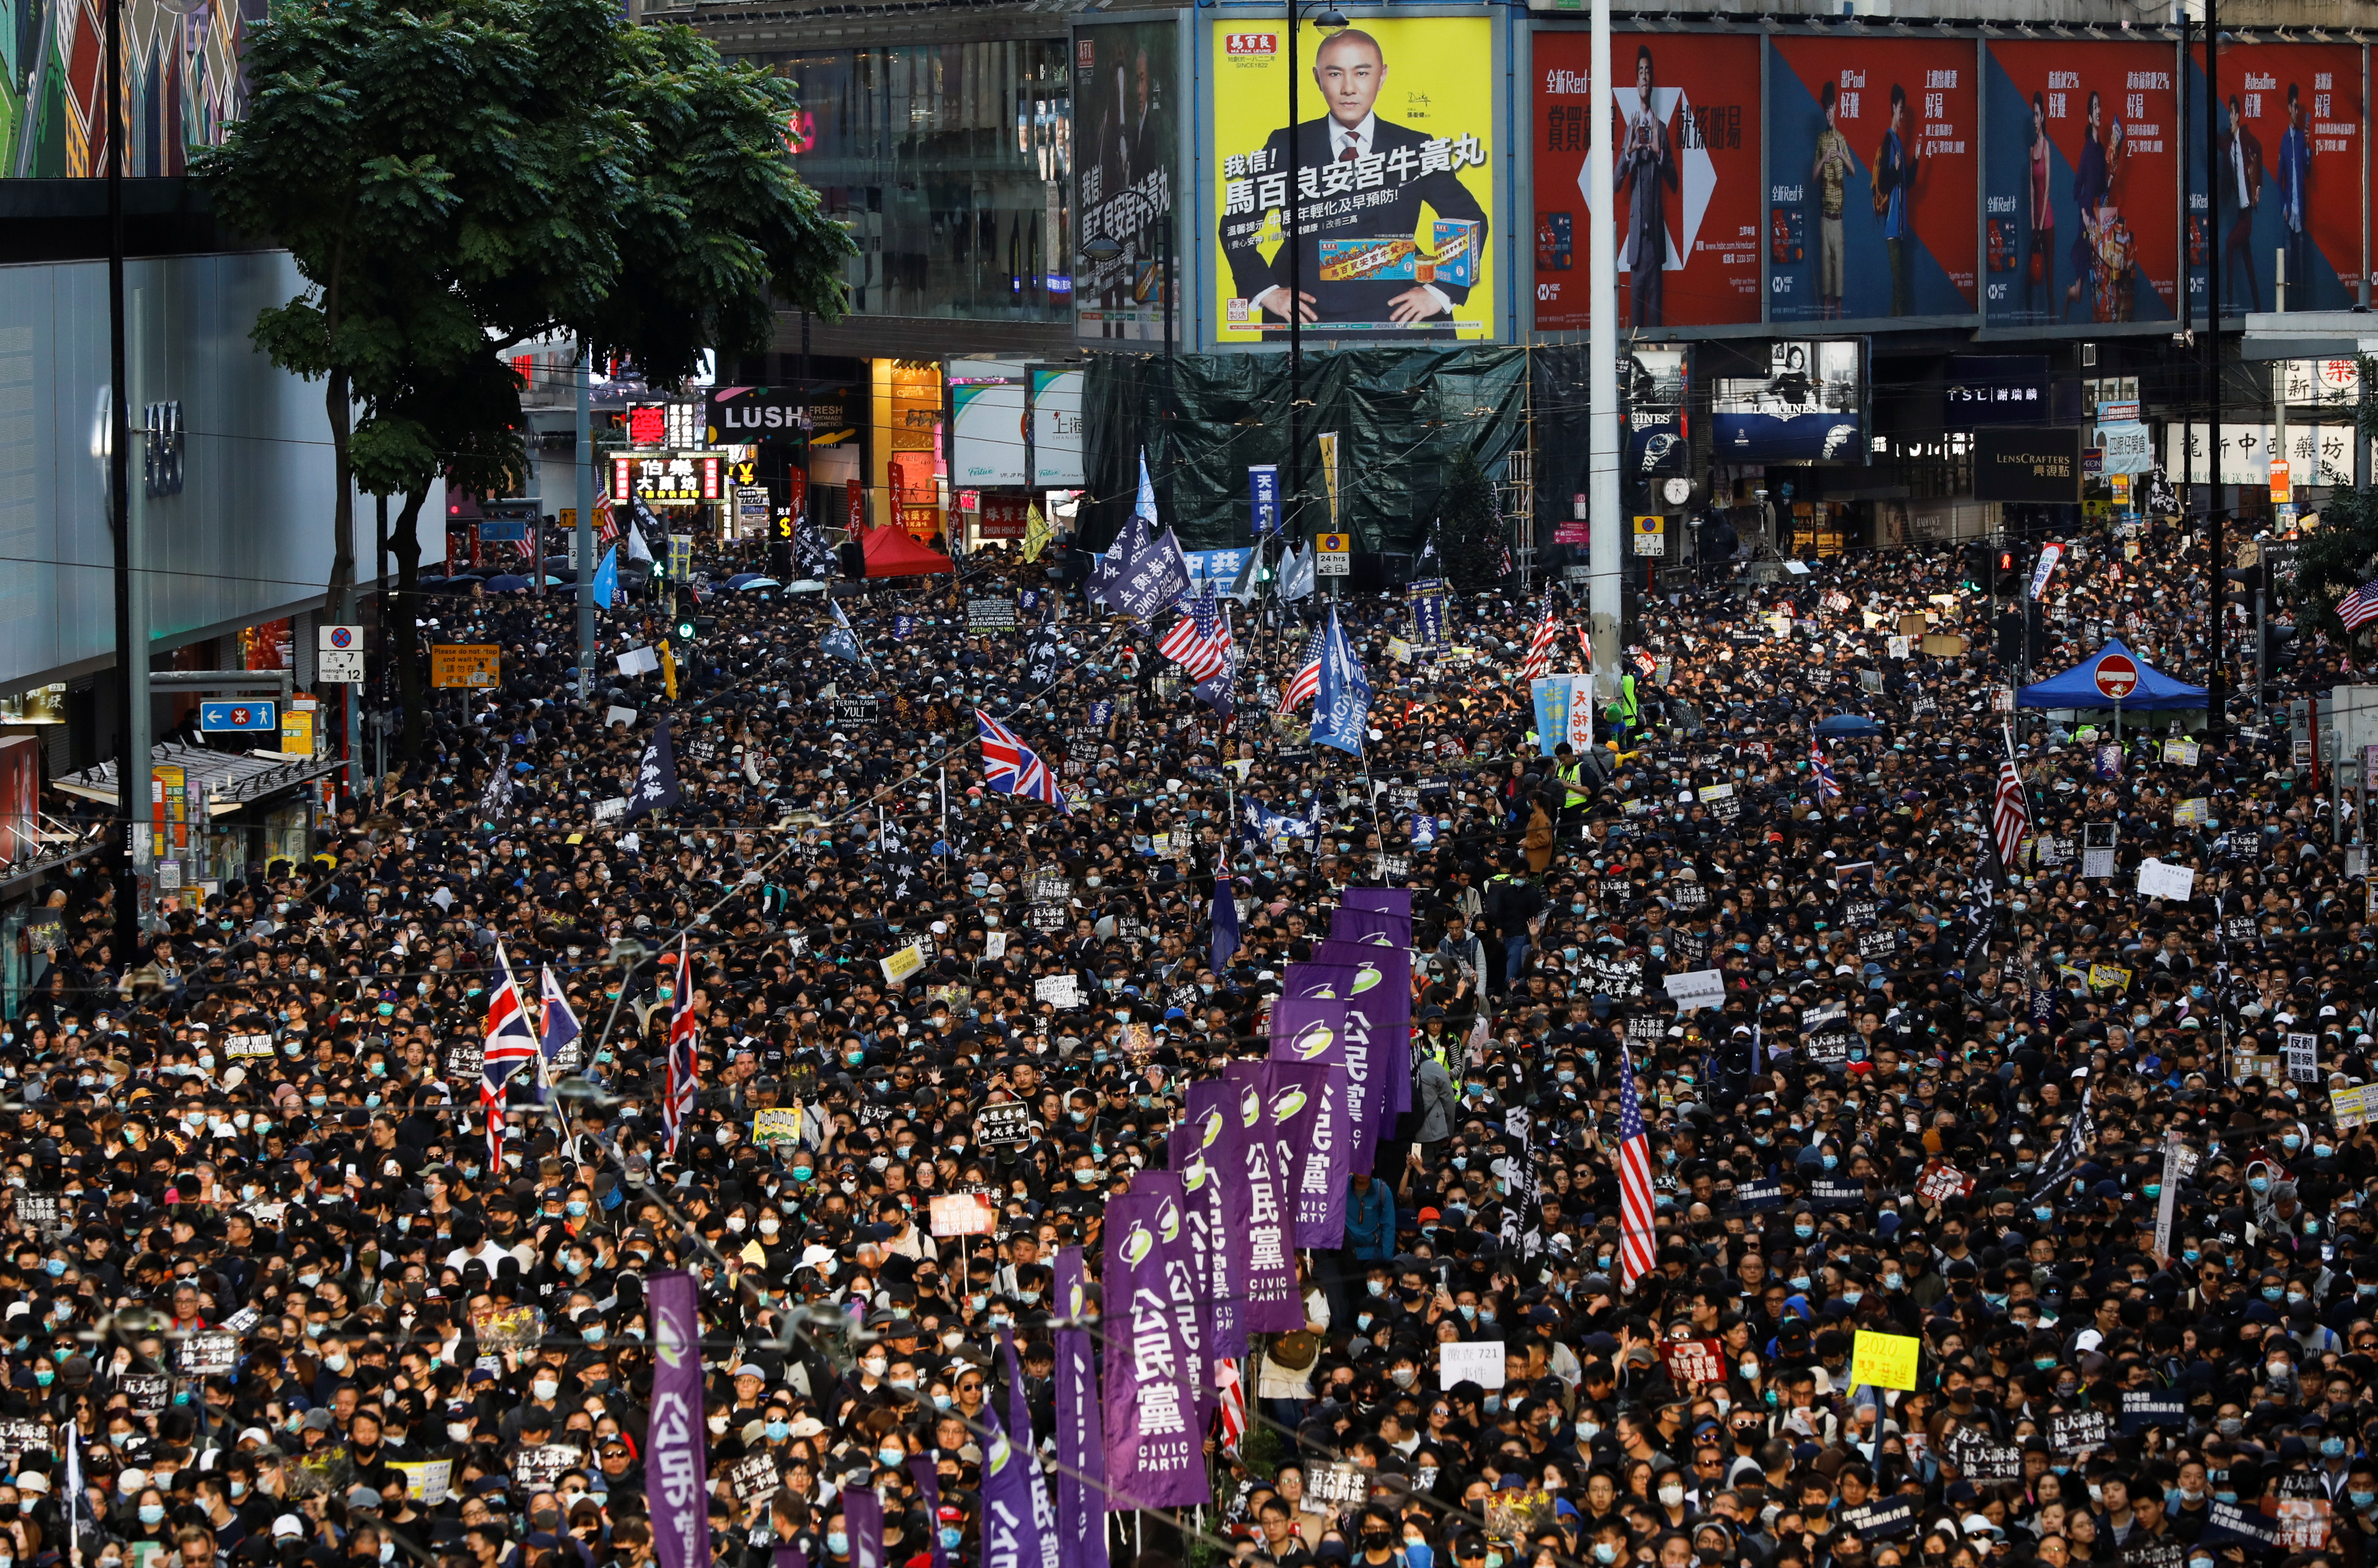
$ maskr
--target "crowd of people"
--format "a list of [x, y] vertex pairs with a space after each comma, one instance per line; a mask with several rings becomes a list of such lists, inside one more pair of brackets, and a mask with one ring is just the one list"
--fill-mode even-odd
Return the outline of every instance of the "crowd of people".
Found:
[[[1446, 641], [1420, 648], [1401, 595], [1335, 602], [1375, 686], [1363, 755], [1315, 748], [1279, 699], [1306, 652], [1314, 604], [1238, 606], [1231, 714], [1194, 694], [1145, 627], [1083, 604], [1076, 573], [1002, 558], [833, 595], [856, 634], [837, 656], [827, 597], [712, 588], [666, 673], [607, 673], [668, 628], [648, 605], [608, 616], [597, 689], [578, 693], [568, 605], [523, 596], [424, 601], [429, 640], [501, 644], [501, 684], [441, 700], [424, 753], [319, 832], [316, 856], [183, 902], [140, 953], [118, 952], [105, 880], [61, 878], [61, 940], [0, 1037], [10, 1097], [0, 1568], [425, 1563], [437, 1568], [640, 1568], [655, 1558], [644, 1464], [655, 1360], [644, 1281], [683, 1268], [702, 1281], [712, 1549], [722, 1562], [855, 1568], [848, 1495], [875, 1493], [892, 1562], [938, 1568], [982, 1554], [986, 1412], [1019, 1392], [1044, 1453], [1054, 1417], [1050, 1328], [1101, 1311], [1055, 1301], [1053, 1263], [1070, 1247], [1098, 1265], [1104, 1204], [1167, 1159], [1185, 1086], [1266, 1047], [1266, 1011], [1350, 885], [1408, 887], [1413, 903], [1413, 1105], [1348, 1192], [1345, 1245], [1298, 1257], [1303, 1329], [1263, 1337], [1239, 1371], [1243, 1409], [1206, 1433], [1210, 1502], [1111, 1525], [1115, 1562], [1495, 1568], [2371, 1568], [2377, 1527], [2378, 1151], [2366, 1124], [2374, 955], [2355, 816], [2275, 704], [2354, 678], [2347, 650], [2306, 630], [2262, 712], [2252, 676], [2219, 737], [2003, 708], [1993, 604], [1938, 545], [1724, 576], [1639, 604], [1618, 692], [1583, 752], [1545, 745], [1520, 669], [1548, 602], [1513, 581], [1448, 598]], [[2208, 667], [2205, 546], [2168, 521], [2077, 545], [2033, 609], [2035, 670], [2060, 670], [2114, 636], [2184, 681]], [[556, 1061], [514, 1073], [498, 1157], [478, 1102], [489, 1006], [510, 970], [536, 1011], [547, 976], [580, 1033]], [[1656, 1220], [1640, 1278], [1620, 1257], [1621, 1076], [1640, 1101]], [[1065, 809], [987, 788], [977, 709], [1050, 760]], [[670, 1030], [694, 1023], [698, 1098], [673, 1139], [663, 1111]], [[1986, 847], [2010, 746], [2033, 829], [2011, 865]], [[630, 808], [664, 719], [679, 791], [665, 811]], [[985, 1194], [991, 1232], [936, 1236], [933, 1198]], [[1579, 669], [1581, 613], [1555, 599], [1552, 669]], [[1665, 981], [1714, 970], [1723, 1001], [1680, 1009]], [[2188, 897], [2138, 892], [2146, 861], [2195, 872]], [[1015, 629], [969, 628], [969, 600], [1019, 604]], [[1035, 681], [1027, 647], [1058, 618], [1055, 676]], [[1234, 949], [1212, 940], [1217, 877], [1239, 923]]]

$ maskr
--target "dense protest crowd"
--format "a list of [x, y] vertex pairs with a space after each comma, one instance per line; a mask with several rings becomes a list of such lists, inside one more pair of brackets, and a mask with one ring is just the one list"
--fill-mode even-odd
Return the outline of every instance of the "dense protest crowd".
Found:
[[[60, 943], [0, 1043], [12, 1093], [0, 1568], [433, 1563], [441, 1568], [684, 1568], [654, 1525], [690, 1507], [732, 1568], [1017, 1563], [1005, 1486], [1035, 1453], [1057, 1499], [1063, 1563], [1530, 1568], [2372, 1568], [2378, 1530], [2378, 1228], [2368, 1118], [2374, 953], [2348, 797], [2251, 699], [2217, 743], [2091, 713], [2005, 712], [1990, 604], [1936, 545], [1714, 579], [1642, 600], [1619, 683], [1581, 748], [1541, 736], [1523, 663], [1581, 670], [1578, 611], [1518, 589], [1448, 597], [1432, 646], [1401, 595], [1237, 607], [1227, 717], [1157, 650], [1164, 630], [1085, 604], [1081, 571], [1002, 557], [845, 595], [710, 586], [672, 667], [573, 689], [568, 606], [524, 597], [422, 600], [430, 640], [501, 644], [501, 685], [438, 706], [424, 757], [319, 834], [317, 855], [181, 908], [127, 961], [101, 879], [66, 879]], [[1335, 1242], [1289, 1253], [1277, 1310], [1227, 1368], [1197, 1359], [1190, 1496], [1106, 1515], [1084, 1452], [1063, 1442], [1062, 1342], [1087, 1335], [1145, 1439], [1171, 1397], [1128, 1342], [1115, 1232], [1197, 1152], [1196, 1116], [1270, 1051], [1286, 979], [1361, 911], [1405, 909], [1411, 1035], [1375, 1041], [1395, 1097], [1332, 1198]], [[2114, 638], [2183, 681], [2208, 667], [2204, 545], [2165, 523], [2075, 545], [2032, 610], [2035, 674], [2061, 670]], [[1328, 604], [1372, 689], [1359, 754], [1310, 743], [1311, 708], [1279, 716]], [[678, 1270], [699, 1283], [703, 1476], [656, 1468], [657, 1384], [686, 1370], [655, 1300]], [[981, 711], [1045, 762], [1063, 808], [990, 785]], [[2271, 702], [2354, 679], [2345, 651], [2304, 633]], [[484, 1102], [508, 995], [527, 1023], [492, 1157]], [[631, 602], [606, 619], [606, 665], [664, 635], [657, 607]], [[2012, 857], [1993, 844], [2010, 744], [2028, 829]], [[1264, 1267], [1255, 1228], [1219, 1244]]]

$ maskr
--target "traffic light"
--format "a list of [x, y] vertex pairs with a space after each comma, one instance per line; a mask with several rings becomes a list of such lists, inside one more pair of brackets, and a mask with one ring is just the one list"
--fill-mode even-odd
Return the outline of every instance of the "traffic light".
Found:
[[1997, 551], [1995, 558], [1994, 594], [1999, 597], [2009, 598], [2017, 596], [2021, 590], [2017, 552], [2010, 547], [2002, 547]]
[[1961, 588], [1967, 592], [1979, 592], [1988, 576], [1989, 565], [1989, 545], [1976, 542], [1960, 552]]

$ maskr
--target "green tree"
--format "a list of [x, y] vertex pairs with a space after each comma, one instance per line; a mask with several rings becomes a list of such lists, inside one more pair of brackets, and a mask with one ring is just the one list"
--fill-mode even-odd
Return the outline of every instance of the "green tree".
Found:
[[611, 0], [318, 0], [277, 7], [249, 33], [250, 115], [195, 167], [225, 220], [288, 246], [307, 287], [258, 317], [253, 341], [284, 368], [322, 381], [336, 472], [330, 604], [342, 619], [352, 615], [354, 487], [406, 498], [399, 558], [418, 548], [411, 531], [431, 481], [459, 461], [483, 484], [517, 457], [523, 419], [502, 354], [529, 340], [571, 337], [601, 362], [628, 358], [656, 386], [681, 380], [707, 348], [727, 357], [765, 348], [778, 305], [837, 318], [844, 305], [839, 266], [856, 248], [794, 171], [782, 137], [795, 105], [791, 84], [752, 66], [728, 64], [690, 29], [629, 27]]
[[1492, 483], [1471, 453], [1464, 452], [1457, 459], [1439, 496], [1439, 546], [1456, 592], [1471, 593], [1492, 588], [1503, 580], [1505, 543], [1500, 520], [1495, 514]]
[[[2336, 613], [2336, 601], [2378, 574], [2378, 496], [2370, 489], [2337, 487], [2320, 513], [2320, 526], [2303, 538], [2289, 599], [2296, 607], [2299, 636], [2317, 628], [2342, 641], [2348, 636]], [[2373, 376], [2378, 376], [2378, 359], [2363, 354], [2359, 359], [2360, 393], [2357, 411], [2358, 438], [2365, 444], [2378, 437], [2378, 389], [2373, 389]]]

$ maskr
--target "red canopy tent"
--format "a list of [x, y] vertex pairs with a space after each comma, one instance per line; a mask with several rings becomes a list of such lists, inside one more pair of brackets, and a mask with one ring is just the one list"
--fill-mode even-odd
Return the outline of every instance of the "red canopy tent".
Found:
[[887, 526], [867, 530], [861, 537], [867, 577], [875, 578], [949, 572], [955, 570], [952, 559], [927, 547], [902, 527]]

